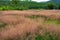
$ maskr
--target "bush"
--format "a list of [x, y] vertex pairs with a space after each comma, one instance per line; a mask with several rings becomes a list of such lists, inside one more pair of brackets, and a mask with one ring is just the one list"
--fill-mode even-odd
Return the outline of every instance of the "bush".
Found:
[[[8, 1], [6, 2], [5, 0], [4, 2], [0, 2], [0, 5], [1, 7], [0, 7], [0, 10], [54, 9], [55, 3], [49, 2], [49, 3], [48, 2], [45, 3], [45, 2], [43, 3], [42, 1], [41, 3], [33, 2], [33, 1], [29, 2], [28, 1], [16, 1], [16, 0], [14, 0], [11, 2], [11, 1], [8, 2]], [[60, 6], [59, 9], [60, 9]], [[48, 4], [48, 5], [47, 4]], [[46, 6], [47, 5], [47, 6]]]
[[29, 7], [25, 7], [21, 6], [23, 7], [16, 6], [18, 7], [10, 6], [2, 6], [4, 7], [0, 7], [0, 10], [27, 10], [28, 8]]
[[14, 10], [14, 7], [8, 6], [2, 6], [1, 8], [0, 6], [0, 10]]

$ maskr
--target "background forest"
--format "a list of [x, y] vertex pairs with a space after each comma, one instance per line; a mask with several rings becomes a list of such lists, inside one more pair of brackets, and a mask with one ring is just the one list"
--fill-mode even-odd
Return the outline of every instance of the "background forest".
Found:
[[0, 10], [22, 10], [35, 9], [60, 9], [60, 2], [59, 4], [60, 1], [58, 0], [51, 0], [47, 2], [37, 2], [30, 0], [0, 0]]

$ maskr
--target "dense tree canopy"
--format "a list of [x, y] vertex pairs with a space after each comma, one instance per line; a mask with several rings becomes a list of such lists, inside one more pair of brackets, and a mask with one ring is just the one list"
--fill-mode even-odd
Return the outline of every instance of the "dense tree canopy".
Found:
[[31, 0], [0, 0], [0, 10], [20, 10], [33, 9], [53, 9], [57, 6], [59, 7], [60, 10], [60, 5], [57, 5], [55, 3], [49, 2], [34, 2]]

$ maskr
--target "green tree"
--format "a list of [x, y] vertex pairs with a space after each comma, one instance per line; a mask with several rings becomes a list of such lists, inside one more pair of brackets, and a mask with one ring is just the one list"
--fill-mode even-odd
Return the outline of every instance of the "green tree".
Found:
[[55, 7], [54, 3], [50, 3], [46, 6], [48, 6], [48, 9], [54, 9], [54, 5]]

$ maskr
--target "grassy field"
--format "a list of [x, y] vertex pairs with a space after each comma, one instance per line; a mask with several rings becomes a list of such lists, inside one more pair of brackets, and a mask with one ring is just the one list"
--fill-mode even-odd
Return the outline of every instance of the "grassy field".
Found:
[[27, 10], [21, 11], [15, 10], [12, 10], [8, 11], [0, 11], [0, 40], [60, 40], [60, 10]]

